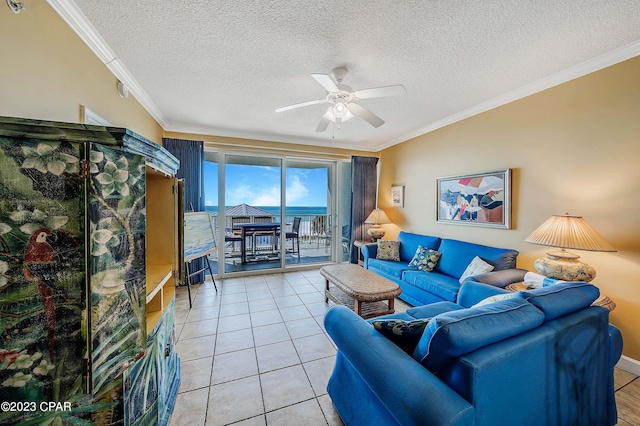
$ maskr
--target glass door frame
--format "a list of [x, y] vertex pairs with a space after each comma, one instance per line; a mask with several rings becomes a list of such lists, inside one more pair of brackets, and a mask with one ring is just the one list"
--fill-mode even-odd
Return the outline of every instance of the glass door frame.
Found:
[[[337, 192], [342, 188], [341, 175], [339, 171], [339, 163], [347, 159], [311, 157], [307, 155], [276, 154], [247, 150], [229, 150], [221, 148], [204, 148], [208, 151], [217, 152], [218, 164], [218, 213], [215, 218], [215, 224], [218, 234], [218, 254], [217, 259], [218, 265], [216, 277], [221, 279], [270, 273], [282, 273], [313, 268], [317, 268], [319, 265], [340, 262], [341, 239], [342, 235], [336, 233], [343, 225], [340, 221], [340, 197]], [[257, 156], [274, 158], [281, 160], [280, 189], [281, 193], [280, 202], [280, 219], [283, 224], [286, 217], [286, 172], [288, 160], [297, 162], [304, 161], [329, 165], [331, 186], [331, 211], [327, 211], [327, 215], [331, 215], [331, 233], [330, 256], [330, 260], [325, 263], [291, 264], [286, 264], [284, 238], [280, 237], [282, 242], [279, 246], [280, 256], [280, 266], [268, 269], [227, 272], [224, 265], [225, 255], [224, 233], [225, 225], [225, 215], [220, 213], [226, 209], [226, 175], [227, 157], [231, 155], [253, 157]], [[284, 227], [281, 226], [281, 236], [285, 233]]]

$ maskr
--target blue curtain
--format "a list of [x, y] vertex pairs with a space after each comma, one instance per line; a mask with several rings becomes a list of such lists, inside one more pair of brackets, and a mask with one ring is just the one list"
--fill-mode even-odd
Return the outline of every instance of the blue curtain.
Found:
[[[183, 210], [186, 212], [197, 211], [204, 211], [204, 179], [203, 172], [204, 150], [203, 141], [198, 141], [167, 138], [163, 138], [163, 146], [180, 161], [180, 167], [177, 172], [176, 177], [180, 179], [184, 179], [184, 203]], [[205, 265], [204, 259], [196, 259], [189, 264], [190, 271], [195, 271], [203, 269]], [[205, 281], [205, 274], [203, 272], [191, 277], [191, 283], [199, 283]]]
[[350, 263], [357, 263], [357, 250], [354, 250], [353, 242], [357, 240], [366, 241], [370, 241], [370, 237], [366, 233], [364, 222], [368, 216], [376, 206], [377, 184], [377, 168], [378, 158], [372, 157], [367, 157], [353, 156], [351, 163], [352, 179], [351, 216]]

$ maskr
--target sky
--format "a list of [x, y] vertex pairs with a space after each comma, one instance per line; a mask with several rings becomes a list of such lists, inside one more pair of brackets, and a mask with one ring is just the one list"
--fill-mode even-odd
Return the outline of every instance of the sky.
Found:
[[[280, 206], [280, 168], [276, 167], [227, 164], [225, 204], [231, 206], [244, 203], [256, 206]], [[297, 168], [287, 168], [286, 185], [287, 206], [327, 207], [327, 186], [328, 168], [305, 169]], [[217, 178], [218, 168], [218, 163], [204, 161], [205, 194], [205, 206], [217, 206], [218, 188]]]

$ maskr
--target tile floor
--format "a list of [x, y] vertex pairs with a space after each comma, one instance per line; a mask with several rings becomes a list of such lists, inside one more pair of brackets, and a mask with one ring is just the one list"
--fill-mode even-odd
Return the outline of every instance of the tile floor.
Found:
[[[170, 426], [195, 425], [342, 425], [325, 389], [334, 364], [336, 349], [323, 329], [323, 317], [329, 305], [324, 303], [324, 278], [316, 270], [227, 279], [219, 282], [217, 294], [211, 281], [192, 287], [193, 308], [189, 309], [186, 287], [177, 288], [176, 317], [177, 349], [181, 359], [181, 384]], [[640, 425], [640, 379], [622, 370], [616, 370], [616, 396], [619, 414], [619, 426]], [[404, 302], [396, 300], [396, 311], [402, 311], [408, 307]]]

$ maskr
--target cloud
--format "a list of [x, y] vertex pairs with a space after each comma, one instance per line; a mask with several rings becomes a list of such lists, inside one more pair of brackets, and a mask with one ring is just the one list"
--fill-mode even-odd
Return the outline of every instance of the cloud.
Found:
[[259, 194], [255, 194], [254, 197], [249, 204], [257, 206], [280, 206], [280, 189], [276, 187], [272, 187], [270, 188], [261, 190]]
[[296, 175], [292, 175], [290, 178], [289, 187], [288, 185], [286, 195], [287, 199], [287, 203], [291, 204], [301, 199], [305, 198], [308, 194], [308, 190], [306, 186], [301, 182], [300, 178]]
[[[274, 186], [262, 188], [248, 184], [243, 184], [227, 192], [226, 197], [226, 205], [236, 205], [245, 203], [256, 206], [280, 206], [280, 186]], [[289, 179], [289, 183], [286, 194], [287, 198], [287, 203], [290, 205], [298, 201], [303, 200], [309, 195], [309, 191], [298, 176], [292, 175]]]

